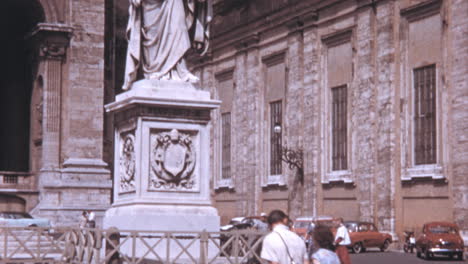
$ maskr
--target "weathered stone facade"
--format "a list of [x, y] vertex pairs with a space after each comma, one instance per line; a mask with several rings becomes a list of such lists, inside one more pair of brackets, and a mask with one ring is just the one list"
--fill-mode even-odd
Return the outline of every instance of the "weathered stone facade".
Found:
[[[468, 3], [463, 1], [440, 0], [324, 1], [266, 1], [216, 1], [211, 57], [193, 60], [196, 70], [202, 81], [202, 87], [209, 87], [215, 98], [230, 101], [230, 110], [221, 109], [214, 114], [213, 131], [213, 197], [224, 224], [233, 216], [258, 214], [276, 208], [284, 209], [294, 217], [305, 215], [327, 215], [342, 216], [346, 219], [372, 221], [382, 230], [401, 236], [404, 230], [412, 229], [418, 232], [424, 222], [435, 220], [455, 221], [468, 237], [467, 168], [468, 164], [467, 117], [468, 109], [467, 90], [467, 20]], [[434, 164], [414, 165], [414, 92], [412, 75], [414, 69], [429, 64], [436, 64], [436, 142], [437, 160]], [[296, 181], [294, 172], [283, 163], [281, 175], [270, 175], [270, 135], [272, 126], [268, 101], [277, 90], [268, 90], [280, 81], [285, 83], [285, 93], [278, 97], [283, 101], [282, 126], [282, 145], [304, 150], [304, 185]], [[331, 88], [343, 84], [347, 86], [347, 169], [336, 171], [331, 168]], [[231, 112], [230, 179], [223, 178], [223, 148], [221, 116], [222, 111]], [[284, 64], [284, 81], [269, 75], [271, 59]], [[224, 92], [226, 75], [232, 79], [232, 94]]]
[[[194, 69], [202, 81], [201, 87], [226, 104], [212, 114], [212, 195], [224, 223], [234, 216], [253, 215], [279, 208], [287, 211], [294, 217], [302, 215], [332, 215], [375, 222], [379, 228], [400, 236], [405, 229], [419, 229], [423, 222], [434, 220], [456, 221], [468, 236], [468, 89], [468, 17], [468, 2], [461, 0], [349, 0], [342, 1], [292, 0], [217, 1], [215, 6], [210, 57], [192, 58]], [[0, 172], [0, 209], [23, 210], [51, 218], [56, 224], [74, 224], [82, 209], [97, 211], [98, 217], [109, 207], [111, 200], [111, 178], [109, 169], [113, 159], [113, 115], [104, 115], [103, 105], [113, 101], [122, 84], [128, 0], [36, 0], [17, 6], [10, 4], [6, 10], [13, 15], [28, 10], [26, 28], [17, 28], [19, 34], [29, 37], [22, 43], [29, 46], [30, 86], [25, 94], [17, 94], [2, 100], [2, 112], [27, 110], [29, 119], [29, 157], [20, 171]], [[437, 163], [425, 166], [414, 166], [413, 84], [412, 69], [433, 63], [437, 68]], [[270, 102], [282, 101], [282, 145], [304, 150], [304, 180], [302, 185], [293, 170], [282, 164], [282, 174], [271, 175], [271, 123]], [[331, 88], [341, 85], [347, 86], [347, 169], [338, 171], [331, 168]], [[223, 179], [221, 111], [231, 112], [230, 177]], [[19, 127], [2, 134], [2, 143], [8, 143]], [[26, 108], [14, 108], [17, 98], [22, 97]], [[18, 153], [3, 151], [1, 158]], [[12, 121], [3, 115], [2, 123]]]

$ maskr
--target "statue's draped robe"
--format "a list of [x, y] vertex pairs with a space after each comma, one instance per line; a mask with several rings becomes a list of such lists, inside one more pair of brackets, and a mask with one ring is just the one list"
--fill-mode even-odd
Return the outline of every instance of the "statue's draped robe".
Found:
[[141, 6], [130, 5], [129, 12], [129, 21], [127, 29], [127, 36], [129, 40], [126, 62], [125, 78], [123, 89], [127, 91], [138, 76], [138, 70], [140, 69], [145, 79], [160, 79], [188, 81], [193, 75], [188, 71], [183, 58], [186, 52], [193, 46], [203, 47], [203, 52], [207, 51], [209, 34], [208, 27], [212, 15], [211, 4], [210, 0], [142, 0]]

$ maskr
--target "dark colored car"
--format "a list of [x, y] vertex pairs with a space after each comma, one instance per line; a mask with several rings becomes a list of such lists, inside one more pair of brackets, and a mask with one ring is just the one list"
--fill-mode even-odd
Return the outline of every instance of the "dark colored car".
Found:
[[458, 226], [455, 224], [447, 222], [431, 222], [425, 224], [423, 227], [422, 234], [416, 242], [416, 251], [418, 257], [424, 256], [426, 259], [430, 259], [435, 255], [445, 255], [452, 258], [456, 256], [458, 259], [462, 260], [463, 258], [464, 242], [460, 235]]
[[374, 247], [379, 248], [382, 252], [388, 249], [389, 246], [392, 242], [392, 237], [390, 234], [379, 232], [373, 223], [366, 222], [352, 221], [343, 222], [348, 229], [351, 241], [351, 245], [349, 246], [353, 251], [355, 253], [360, 253], [364, 251], [368, 248]]

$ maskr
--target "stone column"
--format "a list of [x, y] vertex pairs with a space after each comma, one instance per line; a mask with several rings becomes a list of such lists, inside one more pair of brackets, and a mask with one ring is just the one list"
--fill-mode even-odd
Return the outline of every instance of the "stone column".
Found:
[[452, 23], [449, 24], [452, 37], [450, 50], [452, 50], [451, 58], [450, 80], [451, 100], [452, 104], [451, 115], [451, 121], [452, 135], [451, 139], [452, 179], [452, 188], [454, 204], [454, 220], [459, 226], [467, 246], [468, 242], [468, 178], [466, 174], [468, 170], [468, 139], [467, 135], [468, 127], [468, 110], [467, 95], [468, 69], [466, 66], [468, 59], [468, 48], [467, 44], [468, 26], [468, 20], [466, 13], [468, 10], [468, 2], [460, 0], [453, 0], [450, 9]]
[[320, 188], [317, 187], [321, 185], [320, 166], [321, 149], [320, 144], [320, 115], [320, 82], [319, 78], [320, 66], [320, 42], [318, 38], [317, 27], [312, 24], [304, 28], [303, 39], [304, 43], [303, 48], [303, 94], [304, 98], [303, 105], [303, 119], [308, 121], [304, 123], [303, 139], [304, 157], [304, 185], [305, 189], [304, 200], [305, 200], [304, 207], [304, 215], [317, 215]]
[[43, 123], [42, 121], [43, 140], [41, 173], [52, 176], [57, 173], [60, 167], [60, 140], [61, 118], [62, 84], [62, 66], [66, 57], [66, 53], [72, 29], [65, 26], [59, 26], [55, 24], [40, 24], [37, 29], [33, 32], [32, 37], [34, 44], [39, 50], [39, 69], [38, 73], [42, 75], [44, 84], [43, 97]]
[[[43, 88], [41, 97], [43, 98], [42, 113], [42, 152], [38, 167], [40, 170], [38, 173], [39, 205], [32, 211], [35, 214], [43, 215], [42, 207], [57, 207], [60, 200], [58, 192], [51, 191], [46, 189], [47, 182], [60, 182], [61, 173], [60, 170], [60, 153], [62, 90], [62, 68], [66, 58], [66, 54], [70, 39], [72, 28], [55, 24], [40, 24], [30, 36], [31, 43], [38, 52], [39, 56], [39, 62], [37, 75], [42, 77]], [[55, 223], [57, 219], [50, 219]]]
[[231, 153], [236, 153], [233, 162], [233, 166], [237, 171], [235, 174], [236, 188], [238, 185], [238, 202], [238, 215], [255, 215], [258, 208], [258, 202], [261, 190], [261, 177], [257, 177], [258, 167], [261, 162], [258, 153], [260, 153], [259, 146], [259, 131], [261, 126], [254, 125], [259, 123], [259, 93], [258, 88], [260, 84], [261, 76], [261, 67], [258, 48], [259, 36], [254, 33], [241, 40], [236, 46], [237, 51], [236, 56], [236, 72], [235, 76], [236, 88], [236, 97], [234, 101], [235, 106], [233, 115], [235, 119], [236, 126], [240, 128], [233, 136], [233, 140], [232, 144], [236, 149]]
[[[102, 153], [90, 153], [87, 158], [75, 153], [70, 154], [64, 146], [66, 141], [74, 140], [74, 149], [82, 148], [83, 143], [64, 131], [69, 131], [71, 125], [74, 131], [87, 132], [94, 127], [103, 126], [88, 122], [73, 122], [67, 115], [74, 106], [84, 104], [84, 102], [78, 102], [71, 104], [70, 90], [68, 85], [72, 75], [69, 70], [72, 54], [67, 52], [73, 28], [58, 24], [39, 24], [37, 30], [32, 33], [32, 39], [35, 45], [39, 50], [39, 62], [38, 73], [43, 77], [44, 89], [43, 123], [42, 161], [38, 182], [40, 197], [38, 206], [34, 209], [32, 213], [49, 218], [55, 225], [76, 225], [80, 213], [84, 210], [91, 210], [96, 212], [96, 220], [99, 224], [104, 212], [109, 207], [111, 186], [110, 173], [102, 159]], [[99, 111], [88, 109], [80, 112], [80, 116], [89, 116], [96, 120]], [[102, 149], [102, 129], [100, 134], [94, 134], [94, 146], [98, 149]], [[86, 87], [88, 92], [102, 92], [101, 88]], [[93, 102], [97, 105], [104, 103], [97, 100]], [[79, 66], [85, 66], [84, 62]]]
[[398, 166], [400, 157], [396, 152], [398, 126], [396, 126], [397, 116], [399, 119], [399, 112], [397, 91], [398, 87], [396, 77], [396, 50], [395, 46], [397, 35], [396, 33], [398, 29], [395, 25], [395, 18], [400, 15], [396, 13], [395, 6], [395, 1], [388, 1], [381, 4], [377, 5], [376, 20], [376, 66], [376, 83], [375, 87], [376, 97], [376, 115], [375, 146], [375, 166], [374, 175], [375, 179], [374, 183], [375, 187], [375, 222], [379, 229], [395, 234], [395, 204], [394, 199], [396, 180], [399, 174]]
[[[287, 40], [288, 47], [287, 68], [287, 83], [285, 120], [286, 137], [285, 138], [285, 145], [293, 150], [297, 151], [303, 148], [303, 134], [302, 134], [304, 122], [303, 121], [303, 70], [303, 47], [304, 39], [302, 27], [303, 22], [296, 18], [288, 23], [289, 34]], [[299, 175], [296, 168], [290, 169], [287, 163], [283, 163], [284, 171], [288, 176], [289, 202], [289, 213], [292, 220], [302, 215], [304, 199], [304, 186], [303, 175]]]
[[375, 112], [375, 101], [374, 59], [375, 54], [374, 29], [375, 14], [371, 6], [365, 1], [361, 1], [360, 6], [356, 14], [356, 21], [357, 25], [354, 44], [355, 71], [353, 81], [352, 89], [350, 94], [351, 100], [350, 100], [352, 112], [352, 129], [351, 140], [354, 146], [359, 146], [352, 148], [352, 164], [354, 175], [357, 185], [357, 200], [359, 204], [359, 210], [360, 220], [374, 222], [374, 200], [375, 188], [374, 179], [375, 153], [374, 132]]

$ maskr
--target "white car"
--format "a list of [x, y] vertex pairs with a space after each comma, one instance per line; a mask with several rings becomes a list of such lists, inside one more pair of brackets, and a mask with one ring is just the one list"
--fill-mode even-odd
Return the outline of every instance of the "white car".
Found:
[[15, 227], [40, 227], [47, 228], [51, 227], [50, 222], [50, 220], [43, 218], [33, 218], [30, 214], [22, 212], [0, 212], [0, 226]]

